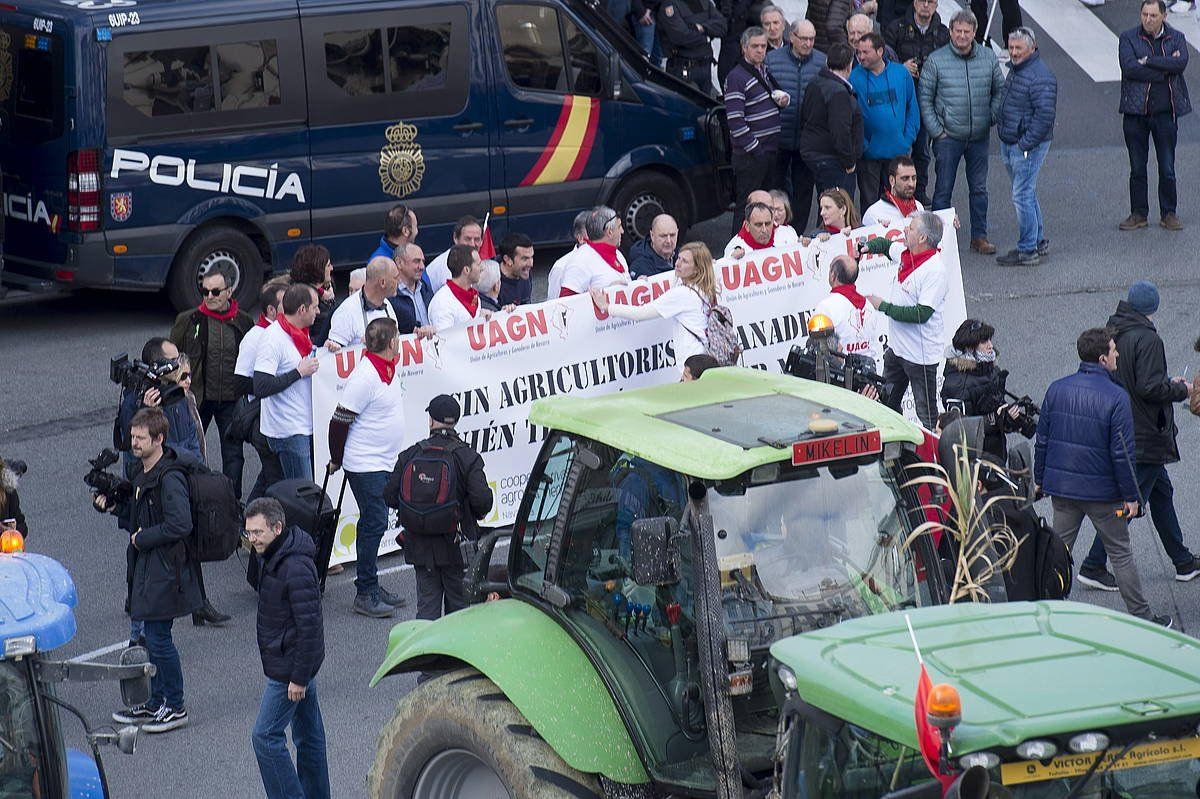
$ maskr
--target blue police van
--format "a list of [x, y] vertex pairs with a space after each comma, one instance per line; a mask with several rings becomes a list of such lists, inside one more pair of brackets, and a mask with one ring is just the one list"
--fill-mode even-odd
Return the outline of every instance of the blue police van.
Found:
[[421, 244], [432, 253], [449, 246], [454, 219], [492, 214], [494, 236], [515, 229], [542, 243], [565, 242], [575, 213], [602, 202], [617, 208], [632, 239], [645, 236], [656, 213], [672, 213], [683, 228], [726, 211], [730, 194], [725, 123], [720, 103], [648, 63], [633, 39], [590, 0], [6, 0], [0, 3], [0, 151], [6, 231], [4, 280], [11, 284], [153, 290], [164, 287], [178, 309], [199, 303], [198, 279], [217, 263], [229, 264], [238, 276], [237, 299], [251, 304], [266, 274], [286, 270], [294, 250], [311, 241], [328, 246], [336, 268], [357, 267], [376, 248], [387, 209], [401, 201], [418, 213]]

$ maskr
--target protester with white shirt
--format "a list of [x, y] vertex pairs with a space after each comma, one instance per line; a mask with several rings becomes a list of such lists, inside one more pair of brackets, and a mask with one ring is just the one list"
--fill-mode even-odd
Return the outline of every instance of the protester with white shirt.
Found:
[[285, 480], [300, 478], [311, 481], [313, 477], [312, 458], [312, 400], [311, 377], [319, 368], [309, 330], [319, 312], [319, 295], [309, 284], [294, 284], [283, 294], [283, 312], [266, 330], [259, 341], [254, 367], [253, 392], [261, 401], [260, 427], [269, 447], [279, 458]]
[[366, 328], [370, 321], [379, 318], [396, 319], [396, 313], [389, 299], [397, 293], [399, 282], [399, 269], [394, 258], [383, 256], [374, 256], [366, 267], [366, 279], [361, 289], [350, 294], [335, 310], [332, 318], [327, 347], [332, 351], [359, 344], [364, 340]]
[[[253, 374], [259, 343], [266, 330], [282, 312], [282, 298], [289, 285], [279, 280], [272, 280], [266, 284], [260, 292], [259, 301], [260, 313], [255, 325], [246, 334], [240, 343], [234, 372], [239, 393], [253, 399]], [[260, 430], [257, 419], [250, 433], [250, 442], [260, 457], [260, 472], [248, 497], [248, 502], [263, 496], [269, 487], [283, 478], [278, 456], [271, 451]]]
[[591, 294], [597, 307], [611, 316], [634, 320], [661, 318], [673, 320], [672, 338], [675, 360], [680, 369], [689, 356], [706, 353], [708, 309], [717, 303], [718, 288], [711, 254], [706, 245], [699, 242], [692, 242], [683, 246], [676, 257], [674, 285], [659, 297], [643, 305], [637, 306], [611, 303], [603, 288], [591, 288]]
[[628, 265], [619, 247], [623, 232], [622, 223], [617, 212], [606, 206], [596, 206], [588, 215], [585, 227], [588, 241], [575, 252], [564, 271], [559, 296], [569, 296], [588, 293], [591, 288], [620, 284], [628, 284], [631, 280]]
[[399, 333], [394, 319], [379, 318], [369, 322], [365, 334], [365, 350], [346, 383], [329, 425], [330, 473], [345, 467], [346, 478], [359, 509], [356, 536], [356, 567], [354, 612], [373, 618], [392, 617], [395, 608], [405, 605], [405, 600], [383, 588], [378, 582], [377, 567], [378, 549], [388, 521], [388, 510], [383, 498], [383, 490], [403, 444], [405, 429], [403, 415], [403, 390], [397, 374], [399, 355]]
[[454, 245], [464, 245], [478, 250], [481, 246], [483, 241], [483, 229], [481, 224], [475, 217], [468, 215], [462, 217], [456, 222], [452, 232], [452, 247], [438, 255], [426, 267], [425, 275], [433, 292], [438, 292], [452, 276], [448, 264], [448, 257]]
[[451, 277], [436, 293], [430, 302], [428, 310], [429, 325], [439, 332], [484, 316], [478, 292], [475, 286], [479, 282], [482, 272], [482, 263], [477, 249], [461, 244], [450, 248], [447, 263]]
[[739, 260], [754, 251], [773, 248], [779, 244], [776, 240], [776, 226], [772, 209], [769, 203], [754, 201], [745, 206], [744, 221], [741, 227], [725, 247], [724, 258]]
[[857, 290], [856, 283], [859, 273], [858, 263], [848, 256], [843, 255], [835, 257], [830, 264], [828, 279], [832, 292], [817, 304], [813, 314], [825, 314], [833, 323], [841, 353], [867, 356], [875, 360], [877, 370], [881, 362], [881, 345], [878, 340], [874, 318], [877, 312]]
[[915, 213], [926, 209], [915, 197], [917, 182], [915, 163], [910, 156], [900, 155], [890, 161], [888, 167], [888, 177], [889, 189], [875, 202], [867, 208], [862, 220], [863, 226], [881, 225], [891, 228], [902, 228], [906, 220]]
[[572, 258], [587, 241], [586, 223], [591, 211], [587, 210], [578, 213], [574, 219], [572, 227], [572, 237], [576, 243], [574, 248], [555, 261], [550, 270], [548, 278], [548, 287], [546, 299], [553, 299], [560, 296], [563, 276]]
[[908, 223], [903, 244], [879, 237], [870, 240], [865, 250], [873, 254], [885, 254], [900, 266], [887, 301], [875, 295], [867, 295], [866, 300], [889, 318], [889, 347], [884, 356], [884, 379], [891, 392], [886, 400], [889, 406], [899, 412], [905, 390], [912, 385], [916, 414], [926, 428], [933, 430], [937, 417], [937, 373], [946, 344], [944, 329], [943, 310], [949, 289], [949, 280], [938, 248], [944, 228], [939, 217], [928, 211], [914, 213]]

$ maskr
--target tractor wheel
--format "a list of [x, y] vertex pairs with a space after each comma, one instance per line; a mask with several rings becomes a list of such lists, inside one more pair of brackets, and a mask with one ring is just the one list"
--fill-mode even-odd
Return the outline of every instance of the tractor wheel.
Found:
[[370, 799], [602, 799], [596, 776], [575, 771], [535, 732], [526, 719], [491, 680], [472, 668], [464, 668], [446, 673], [421, 684], [399, 701], [396, 711], [379, 736], [375, 761], [367, 780]]

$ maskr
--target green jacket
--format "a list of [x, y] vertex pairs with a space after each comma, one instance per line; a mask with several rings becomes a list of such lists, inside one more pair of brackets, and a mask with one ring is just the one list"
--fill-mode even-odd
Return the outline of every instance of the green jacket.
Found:
[[254, 319], [241, 309], [227, 322], [216, 321], [195, 309], [178, 314], [168, 337], [181, 352], [187, 354], [191, 363], [192, 381], [191, 389], [198, 405], [207, 400], [226, 402], [235, 400], [240, 396], [234, 374], [240, 342], [246, 333], [254, 324]]
[[945, 134], [957, 140], [974, 141], [986, 137], [991, 126], [998, 123], [1004, 82], [1004, 78], [997, 60], [991, 49], [975, 43], [969, 56], [960, 55], [950, 43], [931, 53], [921, 69], [918, 91], [918, 99], [923, 123], [931, 141]]

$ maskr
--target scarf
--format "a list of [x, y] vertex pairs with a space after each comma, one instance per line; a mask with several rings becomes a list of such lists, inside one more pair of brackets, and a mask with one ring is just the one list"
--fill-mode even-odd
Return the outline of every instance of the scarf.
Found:
[[479, 296], [478, 291], [474, 287], [467, 289], [460, 288], [452, 279], [445, 284], [449, 289], [453, 295], [473, 317], [477, 314], [479, 307]]
[[918, 268], [925, 262], [938, 252], [935, 247], [914, 255], [911, 251], [906, 249], [901, 256], [901, 265], [898, 275], [898, 281], [903, 282]]
[[395, 375], [396, 368], [399, 358], [398, 356], [391, 360], [387, 360], [375, 353], [367, 351], [365, 354], [366, 360], [372, 364], [378, 373], [381, 381], [390, 386]]
[[230, 302], [230, 307], [223, 313], [213, 311], [207, 308], [203, 301], [199, 305], [198, 310], [201, 314], [222, 322], [227, 322], [234, 318], [238, 312], [238, 305], [236, 299]]
[[906, 219], [917, 211], [917, 203], [914, 197], [907, 200], [902, 200], [898, 198], [890, 191], [886, 191], [884, 194], [885, 199], [896, 207], [903, 215]]
[[836, 235], [841, 234], [842, 228], [836, 226], [828, 225], [824, 225], [824, 230], [832, 235]]
[[277, 318], [277, 322], [281, 328], [291, 339], [301, 357], [306, 359], [312, 351], [313, 347], [308, 328], [301, 329], [296, 327], [289, 322], [284, 314], [280, 314]]
[[855, 285], [840, 285], [832, 288], [831, 293], [840, 295], [846, 299], [859, 311], [863, 310], [867, 300], [857, 290]]
[[770, 239], [764, 244], [759, 244], [750, 233], [744, 222], [737, 235], [750, 249], [755, 250], [767, 249], [774, 247], [774, 239], [777, 226], [773, 226]]
[[605, 242], [588, 242], [587, 244], [594, 250], [609, 267], [620, 273], [625, 273], [625, 268], [621, 263], [618, 257], [618, 251], [616, 246]]
[[266, 315], [261, 313], [260, 314], [256, 322], [256, 326], [262, 328], [269, 327], [271, 320], [267, 319]]
[[978, 350], [972, 350], [964, 351], [956, 349], [952, 347], [950, 353], [950, 357], [956, 359], [971, 361], [978, 363], [994, 363], [996, 360], [996, 352], [994, 349], [990, 352], [985, 352]]

